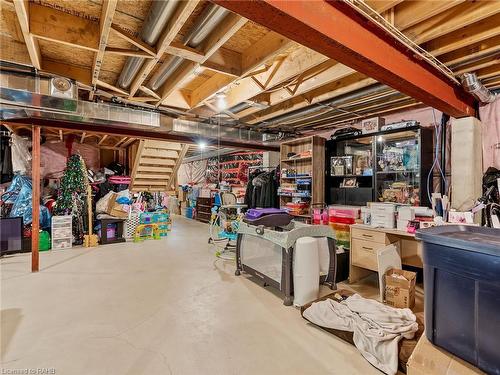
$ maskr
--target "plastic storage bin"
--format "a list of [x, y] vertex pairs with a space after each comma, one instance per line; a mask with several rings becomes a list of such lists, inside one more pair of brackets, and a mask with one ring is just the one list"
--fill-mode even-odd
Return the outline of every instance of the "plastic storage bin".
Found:
[[423, 242], [425, 299], [425, 329], [427, 337], [430, 341], [478, 367], [490, 374], [500, 374], [500, 230], [496, 229], [470, 226], [452, 225], [429, 228], [417, 231], [416, 237]]

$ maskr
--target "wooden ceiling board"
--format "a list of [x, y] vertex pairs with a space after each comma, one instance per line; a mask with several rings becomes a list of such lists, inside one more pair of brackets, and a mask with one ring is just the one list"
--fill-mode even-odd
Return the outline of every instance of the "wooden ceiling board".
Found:
[[31, 65], [31, 61], [26, 46], [23, 42], [19, 42], [15, 40], [4, 35], [0, 35], [0, 59], [3, 60], [27, 65]]
[[51, 42], [44, 40], [39, 39], [39, 44], [42, 58], [47, 58], [51, 60], [65, 63], [69, 63], [72, 65], [87, 67], [92, 67], [94, 56], [94, 52], [87, 50], [79, 48], [70, 47], [59, 43]]
[[130, 49], [138, 49], [134, 45], [116, 34], [115, 32], [111, 31], [110, 31], [107, 43], [107, 47], [117, 48]]
[[58, 10], [66, 13], [96, 21], [99, 20], [101, 14], [102, 2], [101, 0], [32, 0], [31, 2]]
[[2, 5], [0, 8], [0, 33], [18, 42], [24, 43], [24, 40], [21, 28], [18, 21], [15, 11], [13, 6], [6, 6]]
[[[105, 53], [101, 69], [101, 72], [99, 76], [100, 79], [112, 85], [115, 85], [115, 81], [122, 69], [127, 57], [115, 54]], [[103, 74], [103, 71], [107, 71], [107, 74]], [[102, 78], [105, 77], [105, 79]]]
[[197, 88], [207, 81], [210, 78], [215, 75], [215, 73], [207, 69], [200, 69], [199, 68], [200, 72], [196, 72], [182, 84], [181, 88], [191, 91]]
[[224, 48], [226, 48], [240, 53], [245, 51], [270, 32], [266, 27], [261, 26], [251, 21], [249, 21], [234, 35], [224, 44]]

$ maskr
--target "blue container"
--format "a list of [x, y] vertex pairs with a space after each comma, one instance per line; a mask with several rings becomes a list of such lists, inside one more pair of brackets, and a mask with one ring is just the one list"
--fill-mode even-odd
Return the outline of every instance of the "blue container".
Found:
[[454, 225], [419, 230], [415, 236], [423, 242], [425, 301], [425, 330], [427, 338], [436, 345], [441, 347], [490, 374], [500, 374], [500, 229]]
[[192, 219], [193, 217], [193, 208], [191, 207], [187, 207], [185, 212], [185, 216], [188, 218]]

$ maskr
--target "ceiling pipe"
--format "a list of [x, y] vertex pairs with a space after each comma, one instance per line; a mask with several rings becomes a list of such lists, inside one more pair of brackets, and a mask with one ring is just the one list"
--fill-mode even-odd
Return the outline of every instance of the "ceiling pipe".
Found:
[[[205, 10], [189, 33], [183, 38], [183, 44], [193, 48], [199, 47], [205, 39], [229, 13], [229, 11], [214, 4], [210, 4]], [[161, 87], [161, 86], [174, 71], [180, 66], [184, 59], [176, 56], [168, 62], [162, 65], [152, 77], [149, 83], [150, 88], [155, 91]]]
[[[155, 45], [167, 23], [170, 19], [177, 5], [181, 1], [177, 0], [169, 0], [167, 1], [153, 1], [149, 12], [140, 32], [140, 38], [146, 43], [151, 46]], [[133, 79], [136, 75], [146, 59], [139, 57], [128, 57], [122, 70], [118, 80], [118, 85], [126, 90], [131, 84]]]
[[497, 97], [497, 95], [493, 93], [482, 84], [475, 73], [464, 73], [461, 78], [461, 83], [465, 90], [473, 95], [480, 103], [484, 104], [491, 103], [495, 101]]
[[332, 105], [340, 105], [345, 103], [351, 100], [353, 100], [369, 95], [381, 92], [387, 89], [387, 86], [382, 84], [375, 84], [367, 88], [333, 98], [313, 105], [305, 108], [296, 110], [283, 115], [277, 116], [269, 120], [265, 120], [258, 125], [258, 127], [264, 127], [275, 123], [286, 122], [284, 121], [295, 119], [325, 109], [325, 106]]

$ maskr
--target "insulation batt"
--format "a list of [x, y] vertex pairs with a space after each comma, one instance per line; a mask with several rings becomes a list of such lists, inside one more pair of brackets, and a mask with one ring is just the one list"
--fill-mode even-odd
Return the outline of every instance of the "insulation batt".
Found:
[[314, 303], [304, 311], [304, 317], [314, 324], [328, 328], [353, 332], [353, 340], [355, 345], [361, 353], [371, 364], [387, 374], [396, 374], [398, 367], [398, 343], [402, 338], [412, 339], [418, 328], [415, 316], [410, 309], [399, 309], [388, 306], [374, 300], [364, 298], [357, 294], [354, 295], [339, 303], [330, 299]]

